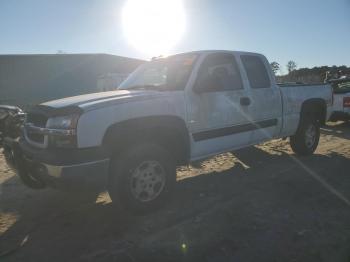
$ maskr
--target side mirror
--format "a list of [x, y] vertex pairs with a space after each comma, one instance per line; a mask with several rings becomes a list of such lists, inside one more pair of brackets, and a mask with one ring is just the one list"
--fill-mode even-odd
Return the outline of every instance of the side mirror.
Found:
[[195, 92], [199, 94], [201, 93], [212, 92], [221, 91], [223, 90], [223, 86], [219, 78], [213, 75], [206, 75], [202, 77], [198, 78], [193, 89], [194, 91]]

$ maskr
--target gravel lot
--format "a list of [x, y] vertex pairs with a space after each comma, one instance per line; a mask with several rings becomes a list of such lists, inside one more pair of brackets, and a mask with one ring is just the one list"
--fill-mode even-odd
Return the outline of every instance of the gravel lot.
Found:
[[141, 217], [132, 217], [125, 214], [114, 211], [107, 193], [101, 193], [95, 203], [88, 202], [84, 197], [66, 194], [52, 190], [34, 191], [23, 186], [14, 174], [5, 164], [0, 154], [0, 261], [205, 261], [318, 261], [350, 261], [350, 124], [339, 122], [330, 124], [323, 129], [320, 144], [315, 154], [308, 157], [296, 157], [291, 151], [287, 141], [276, 140], [257, 146], [221, 155], [189, 167], [179, 168], [177, 189], [173, 200], [163, 209], [155, 213]]

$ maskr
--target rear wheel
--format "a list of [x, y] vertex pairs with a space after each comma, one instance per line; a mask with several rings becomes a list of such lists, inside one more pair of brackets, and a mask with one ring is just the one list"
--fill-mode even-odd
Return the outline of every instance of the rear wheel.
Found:
[[142, 144], [131, 148], [124, 153], [118, 156], [112, 161], [110, 173], [109, 192], [111, 198], [113, 202], [133, 213], [140, 214], [152, 211], [163, 205], [171, 193], [176, 181], [176, 168], [170, 153], [162, 147], [154, 144]]
[[319, 141], [320, 133], [320, 128], [319, 124], [316, 119], [312, 116], [307, 116], [303, 118], [302, 122], [298, 128], [296, 134], [290, 137], [290, 144], [293, 151], [295, 153], [299, 155], [309, 155], [313, 153], [316, 149], [318, 145]]

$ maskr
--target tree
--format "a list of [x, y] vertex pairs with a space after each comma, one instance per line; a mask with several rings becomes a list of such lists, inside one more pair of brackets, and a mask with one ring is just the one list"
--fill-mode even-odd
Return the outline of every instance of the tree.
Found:
[[297, 65], [296, 62], [295, 62], [291, 60], [289, 61], [288, 61], [287, 65], [286, 65], [288, 73], [290, 73], [295, 70], [297, 69]]
[[275, 75], [277, 74], [277, 73], [280, 69], [280, 64], [277, 62], [273, 61], [270, 65], [271, 65], [271, 68]]

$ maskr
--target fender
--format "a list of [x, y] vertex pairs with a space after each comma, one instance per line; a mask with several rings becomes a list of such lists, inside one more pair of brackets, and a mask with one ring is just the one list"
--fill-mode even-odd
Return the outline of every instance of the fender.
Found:
[[188, 130], [184, 120], [177, 116], [165, 115], [163, 116], [153, 116], [136, 118], [127, 120], [111, 125], [107, 130], [103, 138], [102, 146], [107, 149], [110, 154], [115, 155], [126, 149], [128, 147], [144, 141], [147, 142], [159, 143], [166, 148], [173, 154], [179, 164], [189, 163], [188, 162], [190, 158], [190, 139]]
[[302, 121], [303, 117], [304, 117], [308, 114], [314, 114], [321, 125], [325, 125], [326, 119], [327, 105], [325, 100], [320, 98], [313, 98], [307, 100], [302, 103], [300, 114], [300, 122]]

